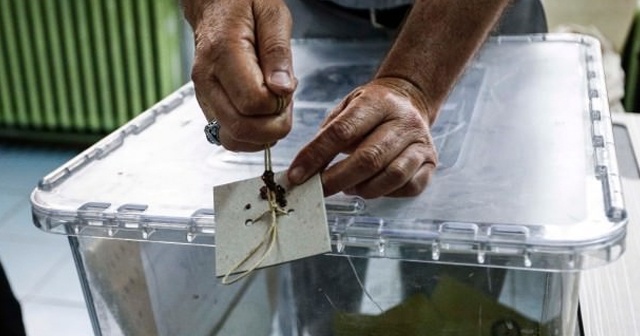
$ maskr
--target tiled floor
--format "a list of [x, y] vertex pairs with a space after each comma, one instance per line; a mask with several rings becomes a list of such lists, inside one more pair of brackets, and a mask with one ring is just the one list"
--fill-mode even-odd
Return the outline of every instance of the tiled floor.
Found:
[[70, 250], [66, 237], [42, 232], [32, 224], [29, 199], [30, 193], [42, 177], [74, 156], [78, 151], [67, 149], [48, 148], [33, 146], [22, 146], [0, 142], [0, 260], [6, 272], [15, 295], [21, 303], [25, 327], [28, 335], [33, 336], [77, 335], [85, 336], [93, 334], [87, 310]]

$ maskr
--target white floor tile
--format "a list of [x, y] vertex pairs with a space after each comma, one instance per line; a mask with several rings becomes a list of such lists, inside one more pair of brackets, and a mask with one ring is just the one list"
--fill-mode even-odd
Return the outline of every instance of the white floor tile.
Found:
[[81, 307], [85, 307], [85, 302], [76, 268], [73, 260], [70, 258], [62, 261], [54, 266], [54, 270], [50, 272], [46, 280], [40, 283], [24, 298], [23, 302], [38, 301], [42, 301], [47, 300], [51, 302], [58, 302], [68, 304], [76, 304]]
[[9, 193], [9, 191], [4, 189], [0, 186], [0, 229], [4, 223], [4, 219], [12, 215], [16, 211], [16, 207], [21, 203], [25, 202], [26, 195], [24, 195], [13, 193]]
[[27, 335], [38, 336], [86, 336], [93, 335], [93, 332], [88, 314], [86, 309], [82, 307], [78, 307], [62, 305], [54, 305], [35, 301], [31, 301], [22, 304], [23, 319]]
[[61, 239], [59, 243], [35, 244], [8, 241], [3, 238], [0, 242], [0, 258], [15, 295], [20, 299], [32, 293], [36, 289], [36, 285], [48, 279], [53, 273], [55, 266], [61, 262], [64, 258], [71, 259], [71, 253], [65, 239]]
[[23, 148], [13, 145], [7, 146], [0, 143], [0, 211], [0, 258], [14, 293], [21, 302], [24, 322], [28, 336], [84, 336], [93, 335], [88, 312], [83, 296], [67, 239], [67, 237], [43, 232], [34, 226], [32, 221], [29, 195], [41, 178], [74, 156], [77, 151], [41, 149], [35, 147]]

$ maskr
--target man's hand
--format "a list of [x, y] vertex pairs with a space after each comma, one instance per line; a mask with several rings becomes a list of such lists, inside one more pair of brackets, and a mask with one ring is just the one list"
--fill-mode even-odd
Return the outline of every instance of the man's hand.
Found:
[[302, 149], [294, 160], [289, 171], [289, 179], [293, 184], [301, 183], [317, 172], [321, 171], [340, 153], [349, 153], [348, 157], [327, 168], [321, 175], [326, 196], [342, 191], [348, 194], [356, 194], [366, 198], [373, 198], [381, 196], [393, 196], [397, 197], [414, 196], [422, 192], [428, 183], [437, 163], [437, 157], [429, 131], [428, 106], [424, 97], [417, 88], [408, 82], [397, 78], [378, 78], [367, 84], [354, 90], [333, 110], [314, 139]]
[[[235, 151], [255, 151], [263, 149], [265, 144], [272, 144], [287, 135], [291, 128], [291, 98], [297, 84], [293, 74], [290, 45], [292, 19], [289, 12], [282, 0], [183, 0], [185, 15], [193, 29], [195, 37], [195, 55], [192, 76], [198, 101], [208, 121], [216, 118], [221, 126], [219, 135], [223, 147]], [[286, 107], [279, 111], [277, 95], [283, 97]]]
[[436, 154], [429, 131], [429, 126], [435, 119], [441, 106], [467, 63], [480, 46], [510, 0], [416, 0], [399, 34], [372, 82], [352, 92], [331, 114], [316, 137], [295, 158], [288, 175], [292, 183], [301, 183], [315, 173], [322, 171], [339, 152], [351, 153], [348, 157], [325, 170], [322, 176], [326, 196], [342, 191], [370, 198], [381, 196], [413, 196], [418, 194], [426, 187], [437, 164]]

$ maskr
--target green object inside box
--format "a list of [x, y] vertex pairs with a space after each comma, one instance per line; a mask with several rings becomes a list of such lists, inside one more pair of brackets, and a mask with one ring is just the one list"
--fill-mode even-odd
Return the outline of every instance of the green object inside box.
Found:
[[376, 316], [344, 313], [337, 313], [334, 317], [335, 334], [339, 336], [376, 336], [427, 335], [433, 336], [462, 335], [498, 336], [503, 335], [541, 335], [540, 327], [538, 323], [527, 318], [467, 285], [460, 282], [451, 277], [442, 277], [430, 298], [422, 294], [415, 294], [396, 306]]
[[60, 0], [0, 1], [0, 116], [0, 136], [41, 138], [45, 140], [59, 136], [69, 139], [85, 139], [92, 134], [104, 135], [120, 126], [177, 88], [182, 82], [182, 64], [180, 47], [182, 23], [178, 3], [173, 0], [116, 0], [82, 1]]

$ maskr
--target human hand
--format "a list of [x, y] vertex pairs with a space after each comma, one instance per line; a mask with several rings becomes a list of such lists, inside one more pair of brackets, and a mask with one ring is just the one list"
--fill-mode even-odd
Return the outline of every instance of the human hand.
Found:
[[377, 78], [371, 82], [352, 91], [328, 116], [316, 137], [301, 150], [293, 161], [288, 174], [289, 180], [294, 184], [302, 183], [312, 175], [323, 170], [339, 153], [348, 153], [348, 157], [327, 168], [322, 174], [323, 187], [326, 196], [342, 191], [348, 194], [354, 194], [367, 198], [373, 198], [381, 196], [404, 197], [419, 195], [426, 187], [437, 164], [437, 156], [430, 133], [429, 126], [436, 111], [428, 105], [425, 96], [413, 85], [401, 78]]
[[[257, 151], [263, 149], [265, 144], [272, 144], [287, 135], [292, 126], [292, 95], [297, 84], [292, 67], [290, 43], [292, 21], [290, 13], [282, 0], [183, 0], [185, 16], [194, 31], [195, 41], [195, 54], [191, 77], [194, 83], [196, 96], [207, 120], [218, 120], [220, 127], [219, 138], [225, 148], [235, 151]], [[278, 96], [284, 99], [284, 108], [279, 109]]]

